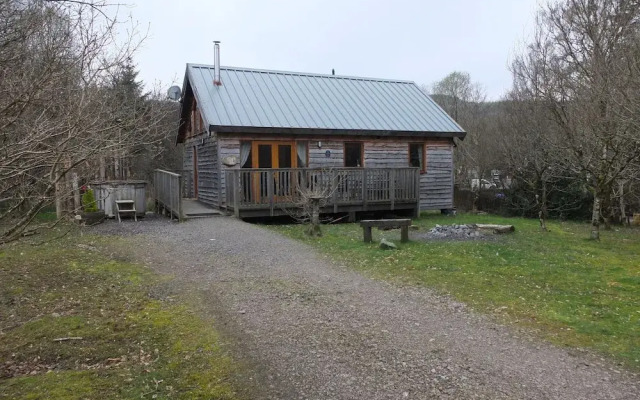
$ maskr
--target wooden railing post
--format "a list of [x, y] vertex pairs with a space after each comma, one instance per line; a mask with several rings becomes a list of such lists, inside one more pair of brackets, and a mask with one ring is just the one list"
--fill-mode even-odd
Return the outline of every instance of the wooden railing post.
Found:
[[267, 179], [267, 195], [269, 200], [270, 216], [273, 216], [274, 206], [274, 174], [278, 175], [277, 174], [277, 172], [273, 173], [269, 172], [266, 172], [265, 175]]
[[181, 175], [178, 175], [178, 186], [179, 190], [177, 194], [178, 204], [178, 208], [179, 220], [181, 223], [184, 219], [183, 210], [182, 200], [182, 196], [184, 185], [183, 179]]
[[395, 208], [395, 183], [396, 173], [395, 169], [391, 169], [389, 172], [389, 197], [391, 204], [391, 210], [393, 211]]
[[166, 176], [169, 178], [169, 189], [168, 194], [169, 192], [170, 211], [170, 219], [173, 220], [174, 209], [173, 198], [173, 193], [172, 188], [173, 190], [172, 183], [173, 183], [171, 178], [170, 176]]
[[417, 219], [420, 215], [420, 196], [421, 198], [420, 189], [420, 173], [418, 169], [416, 169], [415, 171], [414, 169], [415, 189], [414, 196], [416, 200], [416, 213], [415, 215]]
[[242, 179], [240, 170], [233, 170], [233, 178], [231, 184], [230, 190], [232, 190], [234, 214], [238, 219], [240, 215], [240, 211], [239, 202], [240, 192], [242, 189], [242, 185], [241, 181]]
[[362, 174], [362, 193], [363, 207], [364, 211], [367, 211], [367, 207], [368, 187], [368, 178], [367, 169], [363, 167]]
[[338, 181], [337, 174], [336, 170], [332, 170], [330, 186], [330, 188], [332, 191], [332, 200], [334, 209], [334, 213], [338, 213], [338, 204], [337, 197]]

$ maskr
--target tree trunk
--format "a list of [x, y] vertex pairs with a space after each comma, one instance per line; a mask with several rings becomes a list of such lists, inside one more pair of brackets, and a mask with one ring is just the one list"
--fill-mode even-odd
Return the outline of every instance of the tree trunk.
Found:
[[71, 174], [72, 178], [72, 182], [73, 198], [74, 202], [73, 206], [75, 212], [79, 212], [81, 209], [81, 199], [79, 187], [79, 182], [78, 175], [75, 171]]
[[61, 219], [64, 213], [64, 196], [63, 191], [64, 183], [60, 176], [61, 176], [60, 172], [56, 172], [55, 177], [56, 181], [55, 186], [55, 201], [56, 213], [57, 219]]
[[311, 236], [321, 236], [322, 234], [320, 225], [320, 221], [319, 214], [320, 216], [319, 205], [319, 199], [312, 199], [311, 223], [307, 232]]
[[611, 222], [613, 213], [612, 206], [612, 198], [611, 198], [613, 194], [609, 194], [605, 196], [601, 202], [600, 208], [600, 212], [602, 220], [604, 224], [604, 229], [608, 231], [612, 229]]
[[601, 202], [599, 194], [594, 192], [594, 197], [592, 211], [591, 228], [591, 232], [590, 239], [595, 240], [599, 240], [600, 222]]
[[102, 155], [99, 159], [99, 176], [101, 181], [107, 180], [106, 179], [106, 166], [105, 157], [103, 156]]
[[114, 179], [118, 180], [121, 179], [121, 171], [120, 160], [118, 155], [117, 153], [113, 160], [114, 162]]
[[541, 187], [542, 185], [541, 197], [539, 207], [539, 213], [540, 229], [546, 232], [547, 230], [546, 224], [547, 212], [547, 189], [546, 182], [542, 181]]
[[625, 224], [627, 220], [626, 215], [626, 208], [624, 194], [624, 188], [625, 182], [620, 180], [619, 185], [619, 197], [620, 219], [620, 223]]
[[478, 211], [477, 203], [480, 196], [480, 187], [478, 187], [475, 191], [471, 192], [473, 193], [472, 204], [472, 213], [477, 213]]

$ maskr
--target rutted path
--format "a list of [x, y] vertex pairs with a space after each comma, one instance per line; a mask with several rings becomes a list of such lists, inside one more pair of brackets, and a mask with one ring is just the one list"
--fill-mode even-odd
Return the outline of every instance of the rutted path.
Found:
[[173, 283], [194, 293], [232, 339], [239, 357], [251, 366], [246, 382], [253, 382], [257, 398], [288, 399], [526, 399], [640, 399], [640, 384], [638, 376], [616, 370], [614, 365], [591, 356], [555, 347], [519, 334], [516, 329], [501, 326], [466, 310], [464, 306], [423, 288], [401, 287], [371, 279], [322, 257], [311, 248], [260, 227], [227, 217], [193, 220], [180, 224], [172, 223], [165, 219], [151, 217], [140, 223], [106, 223], [93, 229], [99, 233], [133, 234], [132, 242], [138, 250], [136, 259], [174, 277]]

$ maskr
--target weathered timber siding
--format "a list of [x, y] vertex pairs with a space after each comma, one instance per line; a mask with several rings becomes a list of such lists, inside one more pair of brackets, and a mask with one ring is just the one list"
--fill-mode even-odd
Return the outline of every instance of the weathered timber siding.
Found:
[[191, 138], [185, 141], [184, 146], [183, 166], [182, 170], [183, 184], [183, 196], [187, 198], [195, 198], [194, 192], [193, 169], [193, 147], [198, 140]]
[[421, 210], [445, 209], [453, 208], [453, 159], [452, 155], [453, 147], [451, 141], [444, 141], [440, 142], [427, 142], [426, 153], [427, 166], [426, 167], [426, 173], [422, 174], [420, 180], [420, 206]]
[[[321, 148], [317, 148], [318, 140], [311, 140], [309, 143], [309, 168], [327, 168], [344, 167], [344, 161], [343, 156], [344, 148], [344, 142], [335, 140], [321, 141]], [[327, 158], [327, 151], [331, 152]]]
[[407, 167], [409, 166], [408, 151], [409, 141], [373, 141], [373, 142], [364, 142], [364, 160], [365, 167], [374, 168], [390, 168]]
[[[240, 161], [240, 139], [231, 137], [219, 137], [218, 143], [219, 159], [222, 160], [226, 157], [234, 156]], [[219, 203], [220, 207], [226, 207], [226, 192], [225, 171], [230, 168], [221, 164], [221, 171], [219, 184], [220, 190], [220, 198]], [[241, 166], [231, 167], [234, 168], [238, 168]]]
[[197, 152], [198, 170], [198, 188], [197, 199], [206, 204], [217, 207], [219, 205], [220, 183], [220, 173], [218, 151], [218, 144], [215, 136], [209, 137], [205, 135], [201, 135], [197, 137], [188, 139], [185, 143], [185, 154], [183, 164], [184, 195], [187, 197], [195, 197], [193, 173], [193, 157], [194, 145]]

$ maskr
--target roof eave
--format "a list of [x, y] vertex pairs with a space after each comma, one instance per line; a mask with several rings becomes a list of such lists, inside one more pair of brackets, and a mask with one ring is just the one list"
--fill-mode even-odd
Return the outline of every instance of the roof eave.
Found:
[[413, 137], [444, 138], [456, 138], [463, 140], [466, 135], [465, 131], [455, 132], [412, 131], [381, 130], [341, 129], [317, 128], [276, 127], [238, 126], [232, 126], [210, 125], [210, 131], [214, 131], [218, 133], [260, 134], [279, 134], [283, 135], [287, 134], [305, 136], [323, 135], [342, 136], [371, 136], [394, 137], [398, 136]]

